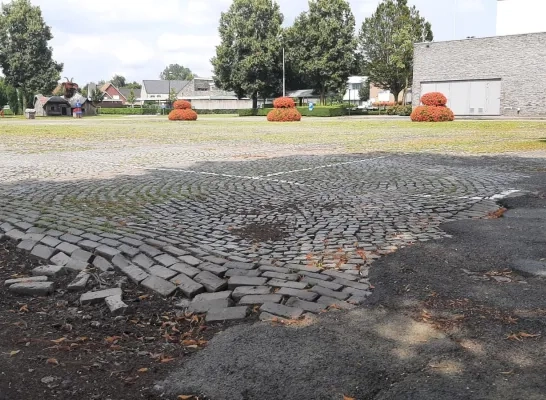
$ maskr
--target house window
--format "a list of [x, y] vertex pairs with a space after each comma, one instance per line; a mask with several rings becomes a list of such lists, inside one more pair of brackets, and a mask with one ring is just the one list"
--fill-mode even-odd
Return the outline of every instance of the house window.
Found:
[[113, 99], [115, 100], [119, 100], [120, 98], [120, 96], [118, 95], [113, 95]]
[[55, 106], [50, 106], [50, 111], [54, 111], [55, 110]]
[[351, 84], [351, 89], [354, 90], [360, 90], [362, 86], [362, 84], [360, 83], [355, 83]]
[[208, 91], [208, 89], [203, 87], [199, 87], [198, 86], [197, 91]]

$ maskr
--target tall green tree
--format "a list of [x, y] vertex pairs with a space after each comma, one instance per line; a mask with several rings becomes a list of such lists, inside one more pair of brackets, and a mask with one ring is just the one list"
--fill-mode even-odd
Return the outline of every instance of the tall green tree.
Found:
[[8, 105], [9, 105], [11, 110], [15, 115], [19, 114], [20, 107], [19, 106], [19, 99], [17, 91], [13, 86], [7, 84], [6, 88], [6, 92], [8, 101]]
[[136, 102], [136, 96], [134, 90], [135, 89], [131, 89], [127, 99], [127, 103], [134, 107], [134, 103]]
[[115, 86], [115, 87], [120, 88], [124, 87], [126, 84], [126, 78], [123, 76], [119, 75], [115, 74], [117, 75], [114, 75], [110, 82]]
[[253, 102], [253, 108], [257, 108], [258, 95], [263, 98], [278, 94], [282, 84], [282, 54], [281, 41], [282, 25], [284, 18], [277, 3], [273, 0], [234, 0], [227, 12], [222, 13], [220, 20], [219, 31], [221, 43], [216, 49], [216, 55], [211, 61], [213, 65], [216, 85], [221, 88], [234, 91], [239, 98], [247, 96], [251, 97]]
[[3, 80], [4, 79], [0, 79], [0, 111], [6, 104], [7, 106], [8, 102], [7, 88]]
[[102, 103], [104, 99], [105, 95], [105, 93], [101, 92], [99, 87], [97, 85], [96, 89], [92, 90], [91, 94], [90, 95], [90, 99], [93, 105], [96, 107]]
[[165, 80], [192, 80], [194, 77], [194, 75], [190, 69], [185, 67], [178, 64], [169, 64], [160, 74], [160, 79]]
[[0, 16], [0, 66], [4, 74], [6, 83], [23, 92], [27, 98], [37, 93], [50, 94], [56, 86], [64, 64], [55, 62], [52, 57], [52, 49], [47, 43], [53, 38], [50, 27], [45, 24], [40, 7], [31, 5], [30, 0], [13, 0], [12, 2], [2, 5], [2, 10]]
[[141, 89], [142, 87], [142, 85], [135, 81], [131, 82], [133, 83], [128, 83], [124, 86], [125, 88], [134, 89]]
[[417, 42], [433, 41], [433, 35], [430, 23], [423, 18], [415, 6], [409, 7], [406, 0], [383, 0], [378, 6], [374, 14], [364, 20], [359, 35], [359, 49], [363, 56], [364, 67], [367, 71], [371, 81], [378, 87], [389, 90], [396, 98], [400, 92], [404, 90], [404, 102], [405, 100], [405, 91], [412, 85], [413, 77], [413, 44]]
[[309, 0], [309, 10], [299, 15], [294, 24], [286, 33], [287, 39], [288, 61], [299, 74], [305, 76], [305, 80], [309, 82], [314, 90], [319, 94], [323, 105], [328, 92], [337, 93], [343, 91], [347, 84], [347, 80], [354, 68], [356, 41], [354, 36], [355, 26], [355, 19], [350, 6], [346, 0]]

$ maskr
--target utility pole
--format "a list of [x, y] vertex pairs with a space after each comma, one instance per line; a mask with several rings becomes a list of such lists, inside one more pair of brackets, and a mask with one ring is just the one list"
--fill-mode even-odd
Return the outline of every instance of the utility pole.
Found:
[[283, 45], [283, 97], [286, 97], [286, 86], [285, 69], [285, 49]]

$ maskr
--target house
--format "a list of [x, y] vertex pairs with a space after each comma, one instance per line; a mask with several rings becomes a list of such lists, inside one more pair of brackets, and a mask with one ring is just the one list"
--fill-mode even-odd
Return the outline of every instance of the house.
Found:
[[[125, 99], [125, 105], [142, 105], [141, 96], [141, 89], [120, 88], [119, 91], [120, 95]], [[129, 101], [130, 95], [132, 90], [135, 98], [135, 100], [134, 104], [129, 103]]]
[[169, 93], [172, 92], [176, 93], [176, 98], [191, 101], [193, 109], [240, 109], [253, 107], [251, 99], [238, 99], [235, 93], [216, 88], [213, 78], [195, 78], [188, 81], [172, 80], [144, 80], [141, 92], [140, 100], [145, 101], [154, 101], [161, 104], [166, 103], [169, 98]]
[[110, 108], [120, 107], [124, 106], [127, 100], [118, 88], [110, 82], [104, 84], [98, 89], [105, 95], [101, 104], [101, 107]]
[[363, 101], [367, 101], [369, 99], [361, 99], [360, 95], [360, 91], [365, 83], [366, 84], [368, 77], [362, 76], [350, 76], [348, 79], [346, 91], [343, 97], [343, 102], [353, 104], [358, 106], [362, 104]]
[[[377, 86], [370, 82], [370, 103], [383, 102], [394, 103], [395, 99], [393, 94], [388, 90], [383, 89]], [[412, 104], [412, 89], [408, 88], [406, 92], [406, 104]], [[404, 95], [404, 91], [401, 91], [398, 95], [397, 102], [402, 102]]]
[[55, 96], [47, 97], [40, 94], [36, 95], [34, 99], [34, 107], [37, 116], [67, 116], [69, 117], [73, 115], [73, 109], [76, 108], [76, 102], [80, 102], [84, 117], [85, 116], [96, 115], [96, 109], [87, 98], [78, 93], [75, 94], [75, 95], [68, 99], [63, 96]]

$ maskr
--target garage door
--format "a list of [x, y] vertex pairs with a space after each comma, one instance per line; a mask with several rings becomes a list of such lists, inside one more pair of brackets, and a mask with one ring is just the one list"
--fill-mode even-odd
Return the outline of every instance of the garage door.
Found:
[[476, 80], [474, 81], [456, 81], [432, 82], [422, 83], [421, 88], [421, 95], [432, 92], [441, 92], [448, 98], [448, 105], [453, 111], [455, 115], [500, 115], [501, 80]]

